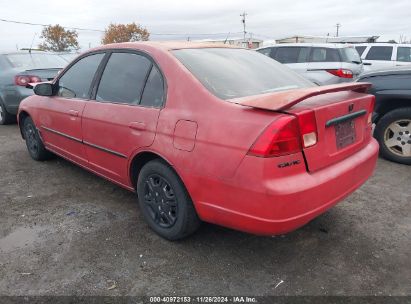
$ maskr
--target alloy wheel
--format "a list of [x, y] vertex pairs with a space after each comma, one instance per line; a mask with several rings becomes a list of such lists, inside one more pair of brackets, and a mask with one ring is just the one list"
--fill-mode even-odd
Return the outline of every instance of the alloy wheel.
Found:
[[404, 157], [411, 157], [411, 119], [402, 119], [394, 122], [389, 125], [386, 129], [384, 133], [384, 142], [385, 146], [389, 149], [389, 151], [399, 156]]

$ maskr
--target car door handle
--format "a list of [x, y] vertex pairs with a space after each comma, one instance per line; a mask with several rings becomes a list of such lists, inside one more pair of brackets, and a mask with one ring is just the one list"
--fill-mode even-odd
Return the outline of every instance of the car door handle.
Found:
[[77, 117], [78, 117], [79, 113], [78, 111], [74, 110], [69, 110], [68, 112], [70, 116]]
[[146, 130], [146, 124], [142, 122], [133, 122], [129, 123], [129, 128], [135, 130], [143, 131]]

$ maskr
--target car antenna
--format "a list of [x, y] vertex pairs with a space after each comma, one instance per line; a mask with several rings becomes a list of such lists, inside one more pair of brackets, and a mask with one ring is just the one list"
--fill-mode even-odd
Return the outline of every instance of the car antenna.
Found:
[[38, 33], [34, 33], [31, 45], [29, 49], [29, 53], [31, 54], [31, 51], [33, 46], [34, 40], [37, 34]]

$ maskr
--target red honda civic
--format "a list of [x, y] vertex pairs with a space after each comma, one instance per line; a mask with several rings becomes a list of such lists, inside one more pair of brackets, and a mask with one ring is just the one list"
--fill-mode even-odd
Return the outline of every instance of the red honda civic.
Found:
[[35, 94], [22, 102], [19, 109], [18, 121], [30, 155], [34, 160], [45, 160], [56, 154], [137, 194], [141, 211], [150, 227], [162, 237], [172, 240], [180, 239], [194, 232], [202, 221], [212, 223], [255, 234], [272, 235], [289, 232], [305, 224], [350, 194], [370, 177], [376, 164], [378, 145], [371, 135], [371, 118], [375, 98], [365, 93], [370, 85], [365, 83], [346, 84], [318, 87], [275, 61], [257, 52], [240, 48], [190, 43], [163, 43], [145, 42], [106, 45], [87, 52], [76, 59], [50, 83], [41, 83], [34, 86]]

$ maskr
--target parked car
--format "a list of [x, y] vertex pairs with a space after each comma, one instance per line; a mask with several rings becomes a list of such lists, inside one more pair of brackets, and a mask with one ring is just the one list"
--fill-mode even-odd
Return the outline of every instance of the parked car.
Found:
[[51, 80], [55, 77], [59, 70], [66, 66], [68, 62], [58, 55], [52, 53], [33, 51], [20, 52], [8, 52], [0, 53], [0, 125], [15, 122], [19, 104], [24, 98], [33, 94], [33, 90], [25, 87], [28, 83], [32, 83]]
[[373, 121], [376, 125], [374, 135], [380, 145], [380, 152], [383, 157], [395, 162], [411, 165], [411, 66], [392, 69], [388, 69], [366, 73], [357, 80], [372, 83], [372, 87], [370, 93], [374, 94], [376, 98], [376, 104], [374, 112]]
[[404, 66], [411, 65], [411, 44], [400, 44], [378, 43], [367, 43], [365, 44], [356, 44], [355, 47], [362, 59], [364, 63], [364, 70], [366, 71], [377, 70], [387, 68], [391, 68], [397, 66]]
[[319, 85], [326, 85], [353, 81], [353, 79], [363, 72], [363, 66], [359, 54], [352, 46], [348, 46], [344, 44], [323, 44], [301, 43], [293, 43], [289, 44], [279, 44], [274, 46], [261, 48], [257, 51], [274, 59], [284, 64], [311, 81]]
[[151, 228], [165, 238], [175, 240], [188, 235], [196, 230], [201, 220], [252, 233], [273, 235], [287, 232], [303, 225], [329, 208], [360, 186], [372, 174], [378, 156], [378, 145], [371, 135], [371, 117], [375, 97], [364, 93], [370, 84], [357, 83], [318, 87], [277, 62], [254, 51], [212, 44], [143, 42], [106, 45], [87, 52], [75, 60], [50, 83], [37, 84], [34, 88], [36, 95], [25, 99], [20, 105], [18, 121], [31, 158], [44, 161], [53, 152], [131, 191], [137, 191], [141, 212]]
[[57, 54], [59, 55], [68, 62], [70, 62], [80, 55], [80, 53], [66, 52], [62, 52]]

